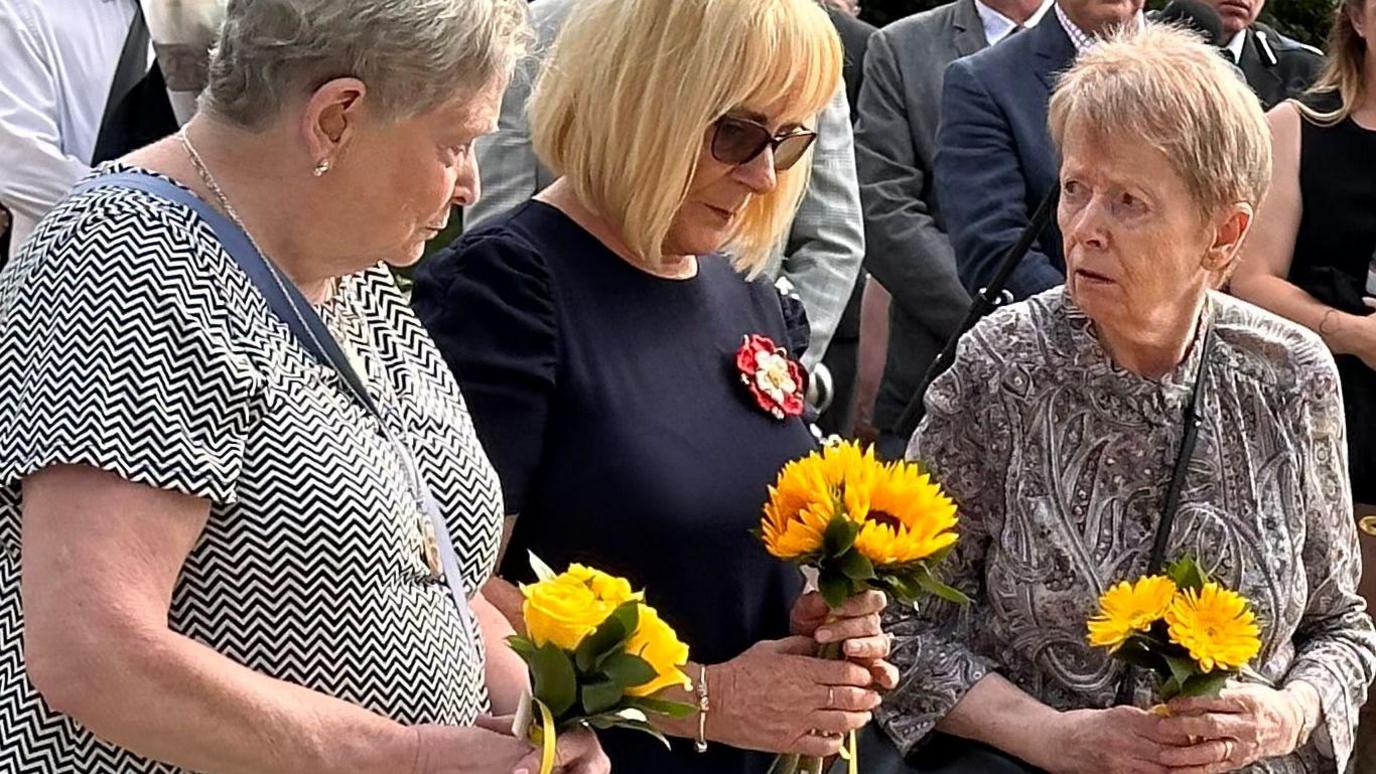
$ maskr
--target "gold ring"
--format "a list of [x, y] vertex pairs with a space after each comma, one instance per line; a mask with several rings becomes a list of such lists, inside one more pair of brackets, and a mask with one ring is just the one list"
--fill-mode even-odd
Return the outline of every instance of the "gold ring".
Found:
[[1376, 536], [1376, 515], [1369, 515], [1361, 518], [1358, 523], [1361, 531], [1370, 536]]
[[826, 708], [830, 709], [834, 708], [834, 687], [828, 687], [828, 692]]

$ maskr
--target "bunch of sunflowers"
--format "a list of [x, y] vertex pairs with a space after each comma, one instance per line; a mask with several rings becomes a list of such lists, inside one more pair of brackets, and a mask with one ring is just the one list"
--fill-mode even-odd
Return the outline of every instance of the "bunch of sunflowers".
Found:
[[1108, 648], [1116, 659], [1153, 672], [1158, 677], [1158, 693], [1163, 702], [1179, 696], [1216, 696], [1229, 678], [1236, 676], [1250, 664], [1260, 650], [1259, 626], [1247, 598], [1210, 580], [1194, 560], [1187, 557], [1167, 567], [1165, 575], [1146, 576], [1134, 582], [1124, 581], [1107, 590], [1100, 599], [1098, 612], [1088, 621], [1089, 643], [1094, 646]]
[[512, 636], [506, 640], [531, 670], [534, 695], [519, 717], [518, 730], [542, 750], [542, 774], [552, 772], [556, 734], [574, 727], [627, 728], [648, 733], [669, 744], [649, 721], [650, 715], [687, 716], [696, 711], [695, 705], [656, 698], [656, 694], [672, 686], [691, 689], [691, 679], [681, 670], [688, 663], [689, 651], [673, 630], [626, 580], [576, 563], [558, 575], [532, 554], [531, 563], [539, 582], [521, 586], [526, 636]]
[[875, 459], [872, 448], [864, 449], [854, 442], [837, 442], [785, 466], [772, 487], [759, 534], [769, 552], [775, 557], [817, 570], [819, 591], [831, 607], [839, 607], [846, 599], [869, 589], [883, 590], [896, 600], [909, 605], [926, 592], [960, 603], [969, 601], [962, 593], [938, 580], [933, 569], [956, 544], [957, 506], [918, 464], [909, 462], [881, 463]]
[[[911, 604], [926, 592], [957, 603], [969, 602], [963, 593], [939, 581], [933, 569], [956, 545], [957, 506], [918, 464], [903, 462], [884, 464], [875, 459], [872, 448], [864, 449], [854, 442], [837, 442], [785, 466], [772, 487], [759, 534], [769, 554], [817, 572], [820, 594], [833, 609], [840, 606], [849, 598], [870, 589], [882, 590], [900, 603]], [[814, 774], [821, 771], [822, 760], [785, 754], [774, 761], [769, 774]], [[854, 733], [842, 754], [848, 761], [851, 774], [859, 772]], [[823, 648], [821, 657], [839, 658], [839, 646], [833, 643]]]

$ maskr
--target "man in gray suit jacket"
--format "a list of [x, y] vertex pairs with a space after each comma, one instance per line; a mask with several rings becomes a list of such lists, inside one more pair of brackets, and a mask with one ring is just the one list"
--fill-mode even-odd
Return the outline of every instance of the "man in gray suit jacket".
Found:
[[[810, 329], [810, 343], [801, 363], [811, 372], [819, 364], [836, 329], [860, 271], [865, 248], [848, 101], [843, 87], [829, 106], [818, 116], [810, 182], [786, 241], [765, 270], [773, 277], [786, 277], [806, 310]], [[525, 108], [539, 69], [542, 54], [553, 42], [573, 3], [569, 0], [534, 0], [529, 6], [538, 42], [533, 56], [526, 59], [512, 79], [502, 103], [497, 132], [480, 140], [475, 148], [484, 190], [478, 202], [464, 211], [464, 229], [469, 229], [489, 218], [507, 212], [553, 182], [552, 173], [541, 166], [532, 149]]]
[[980, 0], [959, 0], [889, 24], [871, 37], [866, 57], [856, 133], [856, 149], [868, 249], [866, 268], [891, 293], [889, 350], [875, 409], [875, 423], [881, 432], [878, 452], [890, 458], [901, 457], [907, 440], [892, 433], [900, 413], [918, 389], [928, 366], [959, 326], [971, 302], [957, 275], [955, 258], [934, 193], [933, 168], [944, 71], [950, 62], [988, 47], [988, 30], [1000, 39], [1019, 26], [1039, 19], [1049, 4], [1040, 0]]

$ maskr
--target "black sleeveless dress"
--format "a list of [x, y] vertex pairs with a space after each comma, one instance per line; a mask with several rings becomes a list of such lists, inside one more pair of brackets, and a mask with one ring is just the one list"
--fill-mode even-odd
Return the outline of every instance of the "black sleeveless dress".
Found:
[[[1302, 119], [1300, 169], [1300, 182], [1303, 210], [1291, 264], [1290, 281], [1327, 305], [1354, 314], [1370, 314], [1362, 302], [1371, 266], [1376, 257], [1376, 130], [1363, 128], [1349, 117], [1329, 127]], [[1354, 498], [1359, 502], [1376, 503], [1376, 373], [1352, 354], [1337, 357], [1347, 415], [1349, 458]], [[1306, 98], [1306, 104], [1324, 112], [1338, 106], [1335, 93]]]

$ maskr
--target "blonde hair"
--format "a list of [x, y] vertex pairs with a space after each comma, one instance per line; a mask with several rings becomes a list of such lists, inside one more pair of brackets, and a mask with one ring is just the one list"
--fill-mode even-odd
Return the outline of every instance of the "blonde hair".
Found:
[[1122, 30], [1084, 54], [1060, 80], [1050, 103], [1049, 118], [1051, 133], [1058, 152], [1062, 149], [1069, 120], [1083, 121], [1103, 137], [1123, 137], [1147, 143], [1164, 154], [1190, 190], [1197, 205], [1211, 214], [1242, 201], [1257, 206], [1264, 196], [1271, 177], [1271, 152], [1268, 127], [1255, 95], [1216, 51], [1192, 33], [1168, 25], [1150, 24], [1139, 30]]
[[[826, 13], [811, 0], [580, 0], [567, 19], [533, 91], [529, 112], [533, 146], [542, 163], [566, 180], [580, 201], [606, 220], [633, 252], [654, 265], [662, 261], [664, 241], [687, 195], [709, 127], [728, 111], [745, 106], [762, 109], [782, 104], [784, 121], [811, 122], [839, 89], [843, 54], [839, 39]], [[811, 154], [778, 176], [777, 188], [767, 194], [752, 196], [723, 248], [743, 272], [758, 273], [786, 232], [807, 184]]]
[[1324, 70], [1307, 93], [1312, 94], [1336, 92], [1340, 100], [1338, 107], [1331, 111], [1319, 111], [1299, 100], [1292, 100], [1302, 115], [1318, 125], [1330, 125], [1339, 123], [1348, 117], [1365, 95], [1366, 85], [1363, 78], [1367, 43], [1356, 30], [1352, 15], [1362, 11], [1362, 0], [1342, 0], [1335, 8], [1327, 46], [1328, 53]]

